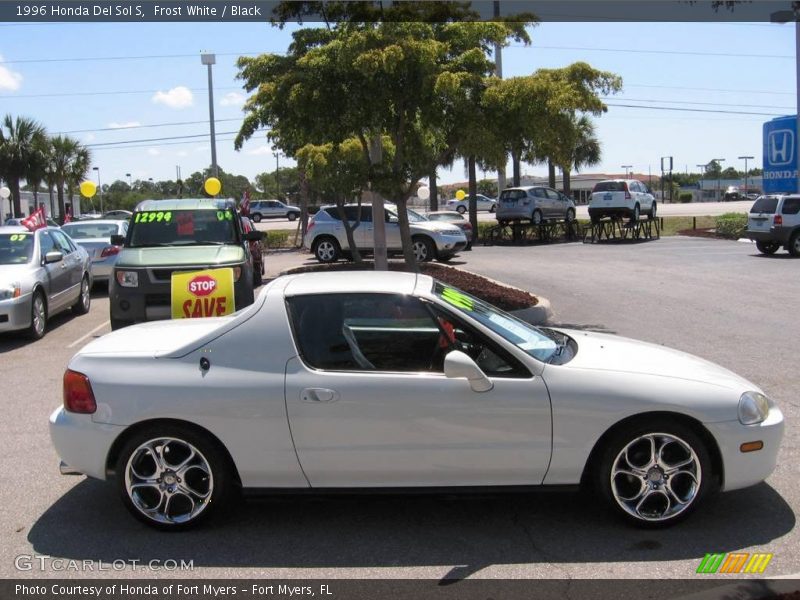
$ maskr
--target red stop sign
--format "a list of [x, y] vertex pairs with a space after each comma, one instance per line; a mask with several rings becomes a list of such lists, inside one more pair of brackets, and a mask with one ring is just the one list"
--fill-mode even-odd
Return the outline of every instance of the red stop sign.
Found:
[[216, 290], [217, 286], [217, 281], [209, 275], [199, 275], [189, 280], [187, 288], [190, 293], [198, 297], [208, 296]]

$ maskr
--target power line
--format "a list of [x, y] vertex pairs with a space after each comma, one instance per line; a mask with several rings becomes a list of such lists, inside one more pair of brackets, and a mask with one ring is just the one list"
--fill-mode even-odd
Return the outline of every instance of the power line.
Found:
[[[45, 63], [77, 62], [108, 61], [143, 60], [158, 59], [197, 58], [200, 53], [194, 53], [190, 54], [141, 55], [89, 57], [52, 58], [3, 60], [1, 64], [22, 64]], [[252, 56], [266, 53], [262, 51], [260, 52], [214, 53], [218, 56]], [[270, 54], [284, 54], [286, 53], [270, 52]]]
[[[94, 132], [115, 131], [127, 130], [132, 129], [151, 128], [173, 126], [178, 126], [202, 124], [208, 123], [208, 120], [204, 120], [200, 121], [178, 122], [151, 124], [142, 124], [92, 129], [87, 129], [66, 131], [54, 132], [57, 134], [68, 134]], [[221, 122], [242, 121], [238, 118], [229, 118], [225, 119], [215, 119], [216, 122]]]
[[653, 110], [708, 113], [721, 114], [753, 115], [762, 116], [785, 116], [781, 113], [769, 113], [755, 112], [735, 111], [719, 110], [692, 108], [670, 107], [650, 106], [618, 104], [606, 102], [607, 106]]
[[670, 100], [646, 99], [637, 99], [625, 97], [616, 97], [616, 99], [621, 100], [637, 102], [649, 102], [661, 104], [696, 105], [700, 105], [742, 108], [758, 108], [782, 110], [794, 110], [796, 107], [790, 107], [766, 105], [736, 104], [731, 104], [715, 102], [686, 101]]
[[[164, 90], [128, 90], [124, 91], [102, 91], [80, 92], [55, 93], [39, 94], [25, 94], [21, 95], [11, 94], [0, 95], [0, 99], [5, 98], [35, 98], [58, 97], [91, 96], [109, 95], [142, 94], [154, 94]], [[222, 90], [241, 90], [244, 88], [236, 86], [218, 87], [215, 86], [215, 89]], [[188, 88], [194, 92], [207, 92], [207, 87], [205, 88]]]
[[630, 84], [626, 83], [624, 87], [638, 87], [647, 88], [670, 89], [674, 89], [696, 91], [701, 91], [722, 92], [756, 94], [779, 95], [795, 96], [797, 92], [781, 92], [773, 91], [751, 90], [734, 89], [710, 88], [678, 86], [670, 86], [647, 84]]
[[541, 46], [537, 45], [526, 46], [523, 44], [511, 44], [510, 47], [555, 50], [611, 52], [617, 52], [637, 54], [681, 55], [690, 56], [738, 57], [743, 58], [795, 59], [795, 55], [778, 55], [748, 54], [713, 52], [699, 51], [681, 51], [659, 50], [637, 49], [613, 48], [581, 47], [557, 46]]

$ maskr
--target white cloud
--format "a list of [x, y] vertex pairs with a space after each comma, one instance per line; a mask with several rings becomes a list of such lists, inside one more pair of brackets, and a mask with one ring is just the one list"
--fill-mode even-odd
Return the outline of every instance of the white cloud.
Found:
[[224, 107], [227, 106], [237, 106], [241, 107], [245, 103], [245, 98], [242, 94], [235, 92], [229, 92], [220, 100], [219, 104]]
[[188, 156], [188, 153], [185, 151], [179, 151], [178, 153], [177, 151], [177, 156], [180, 157], [184, 157]]
[[112, 122], [108, 124], [108, 128], [120, 129], [138, 127], [142, 124], [137, 121], [128, 121], [126, 122]]
[[92, 133], [88, 133], [84, 136], [84, 140], [87, 142], [91, 142], [95, 140], [96, 138], [96, 136]]
[[188, 107], [193, 105], [193, 95], [190, 89], [184, 86], [178, 86], [166, 92], [158, 91], [152, 98], [153, 103], [163, 104], [171, 108], [180, 109]]
[[197, 147], [196, 147], [194, 151], [199, 153], [200, 152], [206, 152], [210, 150], [210, 146], [206, 145], [202, 145]]
[[248, 151], [247, 154], [256, 156], [263, 155], [269, 155], [273, 152], [269, 146], [264, 145]]
[[152, 148], [152, 147], [147, 149], [147, 153], [152, 156], [156, 156], [160, 155], [160, 151], [156, 148]]
[[0, 90], [7, 91], [17, 91], [21, 86], [23, 77], [20, 73], [13, 71], [2, 65], [3, 59], [2, 55], [0, 55]]

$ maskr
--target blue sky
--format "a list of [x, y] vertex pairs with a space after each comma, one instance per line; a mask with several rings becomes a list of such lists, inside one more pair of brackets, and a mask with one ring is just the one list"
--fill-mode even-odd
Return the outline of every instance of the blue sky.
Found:
[[[34, 117], [52, 133], [69, 132], [87, 145], [111, 142], [196, 135], [200, 137], [91, 148], [104, 185], [116, 179], [174, 179], [177, 164], [185, 176], [209, 164], [207, 78], [198, 56], [202, 50], [218, 54], [214, 74], [218, 162], [225, 170], [249, 176], [276, 168], [264, 136], [249, 141], [240, 152], [234, 152], [231, 132], [238, 130], [244, 93], [236, 77], [235, 59], [242, 53], [285, 52], [291, 32], [256, 23], [118, 23], [20, 24], [2, 23], [0, 31], [0, 113]], [[621, 75], [624, 83], [624, 92], [609, 98], [610, 110], [596, 121], [604, 159], [592, 172], [622, 172], [621, 165], [632, 165], [636, 173], [658, 172], [660, 157], [673, 155], [675, 170], [698, 170], [696, 165], [724, 157], [723, 167], [743, 168], [742, 154], [757, 157], [748, 164], [761, 167], [761, 125], [773, 115], [795, 114], [795, 27], [760, 23], [547, 23], [532, 29], [532, 46], [507, 48], [503, 54], [504, 76], [524, 75], [543, 67], [561, 67], [580, 60]], [[439, 173], [443, 182], [464, 180], [462, 166]], [[698, 110], [767, 113], [762, 115], [656, 110], [655, 106]], [[163, 56], [128, 60], [61, 60], [70, 58]], [[119, 129], [120, 125], [155, 125], [186, 122], [190, 124]], [[543, 166], [524, 165], [524, 173], [545, 174]], [[645, 106], [650, 108], [627, 108], [613, 104]]]

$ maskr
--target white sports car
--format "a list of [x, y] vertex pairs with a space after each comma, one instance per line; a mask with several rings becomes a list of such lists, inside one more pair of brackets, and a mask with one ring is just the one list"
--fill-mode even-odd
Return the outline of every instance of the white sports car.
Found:
[[50, 430], [64, 473], [83, 473], [98, 479], [113, 479], [131, 513], [146, 523], [164, 529], [182, 529], [210, 516], [235, 488], [274, 490], [409, 488], [506, 488], [591, 485], [614, 512], [638, 524], [667, 525], [684, 518], [711, 492], [755, 485], [773, 472], [783, 431], [783, 413], [754, 384], [714, 364], [675, 350], [610, 335], [533, 327], [465, 293], [423, 275], [365, 272], [294, 275], [279, 278], [264, 288], [254, 304], [228, 317], [148, 323], [113, 332], [87, 345], [71, 361], [64, 377], [64, 404], [50, 416]]

